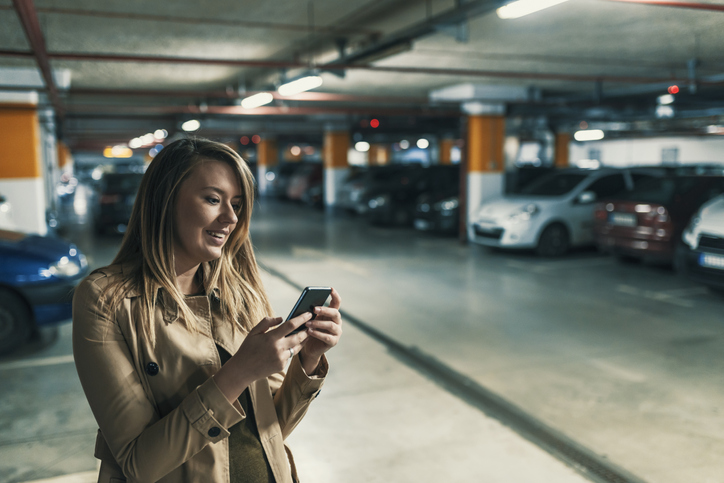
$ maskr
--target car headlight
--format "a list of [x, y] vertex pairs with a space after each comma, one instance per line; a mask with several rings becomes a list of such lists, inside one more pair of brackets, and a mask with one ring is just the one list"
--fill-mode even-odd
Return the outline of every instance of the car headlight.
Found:
[[388, 201], [389, 196], [379, 196], [369, 200], [368, 205], [371, 209], [374, 209], [378, 207], [384, 206]]
[[49, 270], [51, 274], [57, 277], [61, 278], [65, 278], [72, 277], [79, 274], [81, 271], [81, 266], [76, 262], [64, 256], [57, 262], [50, 265]]
[[698, 212], [691, 220], [683, 232], [682, 237], [683, 241], [692, 249], [696, 249], [698, 245], [698, 225], [702, 222]]
[[531, 203], [521, 208], [517, 211], [508, 216], [512, 222], [517, 223], [529, 221], [529, 220], [540, 212], [539, 207], [535, 204]]
[[456, 198], [450, 198], [441, 201], [435, 204], [435, 208], [441, 211], [451, 211], [455, 209], [459, 206], [459, 200]]

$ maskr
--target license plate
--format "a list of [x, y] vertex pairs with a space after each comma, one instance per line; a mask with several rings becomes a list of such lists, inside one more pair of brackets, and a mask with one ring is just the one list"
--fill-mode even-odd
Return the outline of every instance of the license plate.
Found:
[[609, 215], [609, 222], [614, 225], [620, 226], [633, 227], [637, 227], [637, 218], [635, 214], [625, 213], [620, 213], [614, 212]]
[[699, 264], [703, 267], [715, 269], [724, 270], [724, 256], [707, 253], [701, 253], [699, 257]]
[[427, 230], [431, 228], [431, 223], [426, 220], [420, 219], [415, 219], [414, 222], [414, 227], [419, 230]]

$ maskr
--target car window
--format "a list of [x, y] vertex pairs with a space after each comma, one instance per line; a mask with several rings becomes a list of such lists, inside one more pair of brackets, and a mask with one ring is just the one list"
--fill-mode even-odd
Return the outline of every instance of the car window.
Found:
[[602, 177], [591, 183], [591, 185], [586, 188], [587, 191], [591, 191], [595, 193], [598, 199], [609, 197], [626, 190], [626, 185], [624, 177], [622, 174], [615, 174]]
[[521, 190], [521, 194], [544, 196], [561, 196], [571, 191], [589, 175], [581, 173], [556, 173], [551, 175], [541, 178], [531, 183]]

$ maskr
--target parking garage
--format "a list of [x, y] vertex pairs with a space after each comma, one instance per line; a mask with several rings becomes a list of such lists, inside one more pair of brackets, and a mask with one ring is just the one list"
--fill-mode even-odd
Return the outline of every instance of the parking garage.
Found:
[[145, 171], [163, 149], [179, 139], [198, 137], [221, 142], [242, 156], [256, 180], [250, 233], [263, 282], [276, 316], [287, 316], [304, 286], [333, 286], [341, 295], [344, 336], [328, 354], [330, 373], [304, 419], [288, 438], [301, 482], [720, 482], [724, 473], [724, 358], [721, 350], [724, 277], [724, 4], [718, 1], [618, 0], [419, 0], [177, 2], [173, 5], [133, 2], [0, 0], [0, 408], [0, 481], [18, 483], [99, 482], [100, 461], [95, 457], [98, 425], [86, 399], [73, 358], [70, 292], [87, 274], [112, 263], [123, 240]]

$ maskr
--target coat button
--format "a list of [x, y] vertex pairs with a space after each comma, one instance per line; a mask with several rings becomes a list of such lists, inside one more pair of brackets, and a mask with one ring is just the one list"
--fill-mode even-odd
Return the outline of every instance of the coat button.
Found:
[[213, 438], [218, 436], [221, 432], [220, 428], [216, 427], [213, 427], [208, 430], [208, 435]]
[[146, 367], [146, 371], [148, 375], [153, 376], [157, 375], [159, 371], [159, 367], [157, 363], [153, 362], [149, 362]]

